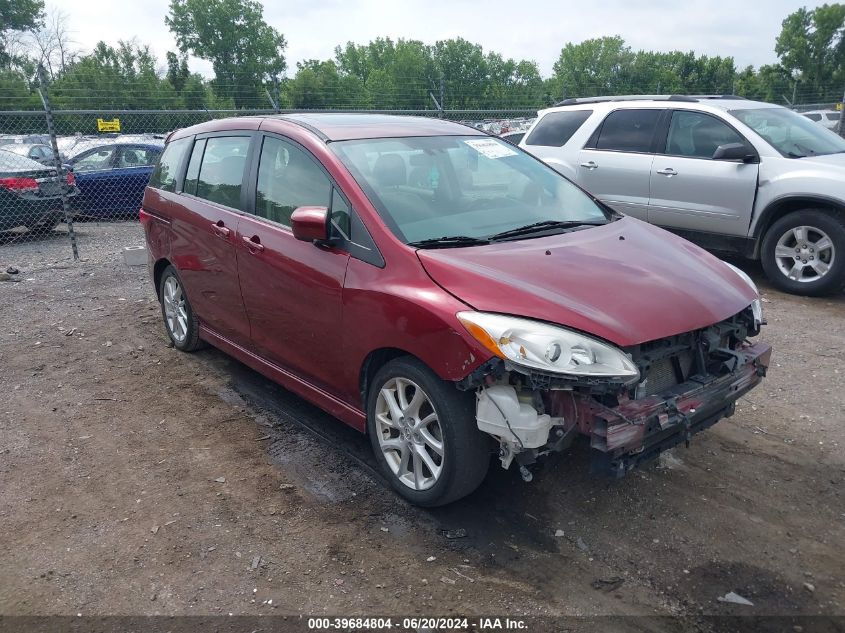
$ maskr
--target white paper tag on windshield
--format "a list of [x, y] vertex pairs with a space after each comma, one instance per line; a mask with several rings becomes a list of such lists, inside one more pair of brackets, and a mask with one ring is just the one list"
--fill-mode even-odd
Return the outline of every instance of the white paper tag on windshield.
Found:
[[497, 141], [494, 139], [487, 138], [481, 139], [464, 140], [465, 143], [486, 157], [493, 159], [517, 155], [517, 152], [506, 146], [504, 142]]

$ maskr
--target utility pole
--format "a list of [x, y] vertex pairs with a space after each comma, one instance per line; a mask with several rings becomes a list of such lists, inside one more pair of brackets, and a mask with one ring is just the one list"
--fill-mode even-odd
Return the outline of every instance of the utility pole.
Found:
[[441, 119], [444, 115], [445, 101], [445, 83], [443, 74], [441, 71], [440, 76], [440, 113]]
[[[37, 75], [39, 83], [39, 92], [44, 109], [47, 127], [53, 154], [53, 165], [60, 178], [65, 172], [57, 144], [57, 139], [51, 104], [47, 88], [48, 84], [47, 74], [43, 64], [38, 64]], [[74, 260], [79, 260], [79, 255], [73, 221], [73, 217], [70, 208], [67, 195], [67, 189], [63, 184], [60, 195], [64, 219], [68, 229], [68, 235]]]

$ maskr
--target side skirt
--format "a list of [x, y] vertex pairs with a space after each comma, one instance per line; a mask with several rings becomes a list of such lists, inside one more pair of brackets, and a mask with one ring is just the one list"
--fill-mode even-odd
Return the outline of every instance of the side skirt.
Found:
[[366, 431], [366, 416], [364, 412], [351, 406], [332, 395], [263, 358], [208, 328], [205, 324], [200, 324], [200, 338], [217, 348], [233, 357], [292, 392], [314, 404], [362, 433]]

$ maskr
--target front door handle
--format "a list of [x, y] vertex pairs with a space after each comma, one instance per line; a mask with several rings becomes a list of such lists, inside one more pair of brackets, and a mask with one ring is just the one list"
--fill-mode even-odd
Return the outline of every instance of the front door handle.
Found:
[[593, 161], [590, 161], [586, 162], [580, 163], [581, 166], [589, 170], [593, 170], [598, 168], [598, 164]]
[[254, 253], [263, 252], [265, 247], [260, 243], [260, 239], [256, 236], [252, 236], [251, 238], [246, 236], [242, 236], [242, 239], [246, 246], [249, 251], [254, 254]]
[[216, 223], [212, 223], [211, 227], [214, 234], [219, 237], [224, 239], [228, 239], [231, 233], [230, 229], [224, 226], [222, 220]]
[[673, 168], [669, 167], [664, 169], [659, 170], [655, 173], [669, 177], [673, 176], [678, 175], [678, 171], [677, 173]]

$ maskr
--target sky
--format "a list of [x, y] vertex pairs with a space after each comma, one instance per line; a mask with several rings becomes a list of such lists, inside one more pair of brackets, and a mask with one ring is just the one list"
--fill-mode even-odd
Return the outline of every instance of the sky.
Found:
[[[564, 44], [602, 36], [621, 35], [633, 49], [694, 51], [699, 54], [733, 56], [739, 69], [749, 64], [757, 66], [778, 61], [773, 47], [783, 19], [801, 6], [814, 7], [824, 3], [819, 1], [758, 0], [754, 3], [734, 0], [655, 0], [651, 1], [597, 0], [590, 2], [563, 0], [488, 0], [484, 2], [461, 0], [289, 0], [282, 2], [264, 2], [264, 19], [284, 34], [289, 46], [285, 50], [289, 77], [295, 74], [297, 60], [331, 58], [335, 46], [350, 41], [363, 44], [379, 36], [422, 40], [427, 43], [460, 36], [506, 57], [536, 61], [543, 76], [548, 76]], [[142, 0], [138, 2], [106, 0], [47, 0], [47, 9], [57, 8], [66, 13], [76, 46], [87, 53], [100, 39], [113, 46], [119, 40], [136, 38], [141, 44], [149, 44], [163, 66], [166, 51], [176, 50], [175, 41], [164, 23], [169, 0]], [[210, 63], [191, 58], [190, 69], [211, 76]]]

